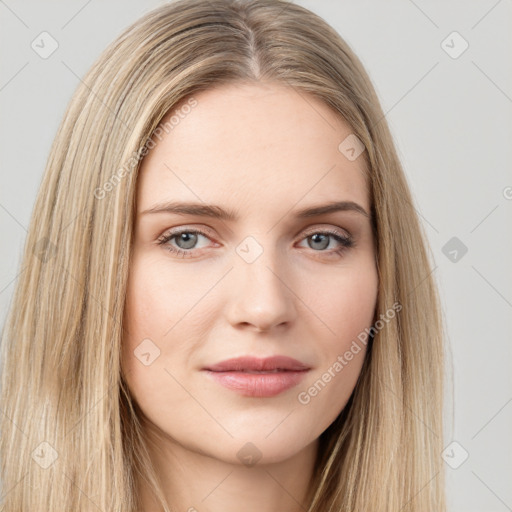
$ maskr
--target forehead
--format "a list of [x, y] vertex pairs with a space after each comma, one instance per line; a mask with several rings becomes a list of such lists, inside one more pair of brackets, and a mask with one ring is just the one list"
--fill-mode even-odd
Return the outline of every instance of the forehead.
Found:
[[274, 205], [322, 200], [354, 200], [369, 210], [364, 156], [351, 161], [340, 150], [338, 145], [353, 132], [347, 122], [314, 96], [284, 85], [259, 84], [230, 84], [203, 91], [193, 96], [195, 101], [192, 108], [183, 108], [187, 103], [183, 101], [166, 114], [161, 124], [171, 128], [160, 139], [152, 138], [156, 144], [145, 157], [140, 170], [138, 189], [138, 210], [144, 210], [157, 201], [176, 199], [198, 200], [257, 210], [263, 205]]

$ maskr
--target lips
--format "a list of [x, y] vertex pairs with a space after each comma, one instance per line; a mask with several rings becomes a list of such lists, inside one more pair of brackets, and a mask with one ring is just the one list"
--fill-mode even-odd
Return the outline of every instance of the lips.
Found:
[[275, 396], [297, 385], [305, 376], [311, 368], [295, 359], [285, 356], [276, 356], [262, 359], [246, 356], [227, 360], [207, 367], [203, 369], [209, 377], [226, 388], [245, 396], [256, 397], [270, 397]]
[[239, 372], [267, 372], [290, 371], [298, 371], [309, 370], [308, 366], [295, 359], [285, 356], [275, 356], [262, 359], [248, 356], [231, 359], [206, 367], [206, 370], [217, 372], [226, 372], [230, 371]]

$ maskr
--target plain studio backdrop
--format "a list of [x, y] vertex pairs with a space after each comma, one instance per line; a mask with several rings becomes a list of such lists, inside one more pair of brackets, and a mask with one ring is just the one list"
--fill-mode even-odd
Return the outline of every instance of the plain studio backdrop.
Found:
[[[508, 0], [429, 2], [417, 0], [369, 1], [295, 1], [320, 15], [337, 30], [358, 55], [374, 83], [396, 143], [433, 255], [432, 269], [439, 286], [447, 323], [448, 342], [453, 360], [453, 388], [447, 383], [445, 449], [441, 456], [446, 460], [449, 510], [455, 512], [502, 512], [512, 509], [512, 335], [512, 171], [512, 71], [510, 53], [512, 46], [512, 3]], [[71, 0], [67, 2], [24, 0], [0, 0], [0, 47], [2, 55], [0, 74], [1, 133], [0, 220], [2, 242], [0, 246], [0, 326], [3, 322], [21, 269], [20, 258], [32, 209], [51, 144], [68, 101], [86, 71], [103, 50], [127, 25], [163, 2], [154, 0]]]

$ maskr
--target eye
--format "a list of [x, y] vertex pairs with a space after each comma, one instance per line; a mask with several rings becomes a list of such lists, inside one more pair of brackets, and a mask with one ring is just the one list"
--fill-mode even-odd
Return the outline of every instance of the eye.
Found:
[[[195, 251], [209, 246], [208, 244], [201, 246], [196, 245], [203, 239], [212, 241], [206, 232], [198, 229], [187, 228], [183, 228], [162, 235], [158, 240], [158, 245], [160, 245], [170, 252], [178, 256], [184, 257], [193, 257]], [[315, 252], [322, 253], [331, 256], [340, 255], [356, 244], [350, 235], [347, 236], [340, 231], [329, 229], [317, 230], [307, 234], [302, 240], [307, 241], [307, 246]]]
[[[328, 229], [318, 230], [307, 235], [304, 239], [307, 243], [308, 247], [312, 249], [316, 252], [320, 252], [330, 254], [342, 254], [342, 253], [355, 245], [352, 237], [346, 235], [339, 231]], [[334, 248], [331, 243], [331, 241], [334, 245]], [[332, 250], [325, 250], [329, 248]]]
[[[191, 257], [194, 249], [198, 249], [203, 248], [196, 246], [201, 237], [210, 240], [206, 233], [200, 230], [187, 228], [185, 229], [178, 230], [162, 235], [158, 240], [158, 244], [164, 246], [164, 248], [174, 254], [184, 257]], [[173, 245], [171, 242], [175, 243], [177, 245]]]

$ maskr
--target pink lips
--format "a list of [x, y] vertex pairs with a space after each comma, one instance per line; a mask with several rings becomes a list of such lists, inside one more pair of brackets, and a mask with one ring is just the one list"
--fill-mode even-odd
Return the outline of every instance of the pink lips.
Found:
[[298, 384], [309, 370], [308, 366], [292, 358], [285, 356], [276, 356], [262, 359], [253, 357], [243, 357], [231, 359], [203, 368], [209, 376], [225, 387], [246, 396], [259, 397], [272, 397]]

